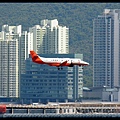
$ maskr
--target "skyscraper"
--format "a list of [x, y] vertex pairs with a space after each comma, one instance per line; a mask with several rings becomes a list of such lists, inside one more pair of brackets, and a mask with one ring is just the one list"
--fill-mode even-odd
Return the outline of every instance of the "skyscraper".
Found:
[[0, 96], [9, 97], [18, 97], [19, 95], [19, 90], [18, 92], [19, 84], [19, 73], [18, 68], [19, 70], [18, 65], [18, 41], [16, 40], [1, 40], [0, 43]]
[[2, 27], [2, 31], [0, 33], [0, 96], [7, 97], [17, 97], [15, 98], [19, 97], [19, 43], [18, 39], [21, 34], [21, 25], [16, 26], [12, 26], [4, 25]]
[[33, 34], [33, 40], [32, 38], [33, 44], [33, 49], [38, 53], [47, 54], [49, 54], [47, 53], [52, 54], [50, 53], [55, 54], [53, 53], [58, 54], [64, 54], [69, 53], [69, 28], [65, 27], [67, 26], [62, 26], [58, 25], [58, 23], [57, 19], [52, 20], [44, 19], [46, 20], [41, 20], [41, 24], [40, 25], [36, 25], [33, 27], [29, 28], [29, 33], [32, 34]]
[[120, 84], [120, 22], [120, 10], [118, 9], [105, 9], [103, 13], [93, 20], [93, 85], [94, 87], [103, 86], [107, 86], [111, 88], [115, 86], [119, 86]]

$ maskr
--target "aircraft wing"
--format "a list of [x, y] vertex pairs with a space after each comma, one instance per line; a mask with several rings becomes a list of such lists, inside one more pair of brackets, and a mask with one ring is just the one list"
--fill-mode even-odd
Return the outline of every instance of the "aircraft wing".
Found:
[[62, 66], [66, 65], [67, 61], [68, 60], [64, 61], [59, 65]]

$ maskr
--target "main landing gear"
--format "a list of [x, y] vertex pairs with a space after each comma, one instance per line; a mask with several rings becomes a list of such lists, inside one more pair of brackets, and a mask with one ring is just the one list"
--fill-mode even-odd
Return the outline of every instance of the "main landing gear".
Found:
[[62, 69], [60, 70], [64, 69], [62, 67], [58, 67], [58, 70]]
[[78, 66], [81, 67], [83, 70], [83, 66], [81, 65]]

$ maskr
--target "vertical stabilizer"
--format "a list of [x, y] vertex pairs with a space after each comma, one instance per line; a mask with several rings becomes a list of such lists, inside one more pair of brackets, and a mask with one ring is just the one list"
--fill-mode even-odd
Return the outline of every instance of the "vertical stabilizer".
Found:
[[41, 63], [45, 63], [41, 60], [41, 57], [37, 55], [35, 51], [31, 50], [30, 53], [31, 57], [33, 62], [41, 64]]
[[39, 58], [37, 54], [33, 51], [31, 49], [30, 54], [33, 62], [37, 61], [35, 60]]

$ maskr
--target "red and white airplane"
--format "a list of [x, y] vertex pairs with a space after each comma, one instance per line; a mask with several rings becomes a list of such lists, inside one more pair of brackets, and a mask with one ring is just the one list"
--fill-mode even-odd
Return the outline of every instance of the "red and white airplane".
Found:
[[62, 70], [62, 66], [74, 67], [72, 66], [76, 65], [81, 66], [85, 66], [89, 65], [89, 63], [81, 60], [82, 59], [74, 58], [48, 58], [42, 57], [36, 54], [36, 51], [35, 53], [32, 49], [30, 52], [31, 57], [33, 62], [40, 64], [46, 64], [50, 66], [54, 66], [58, 67], [58, 71], [60, 68], [60, 66]]

